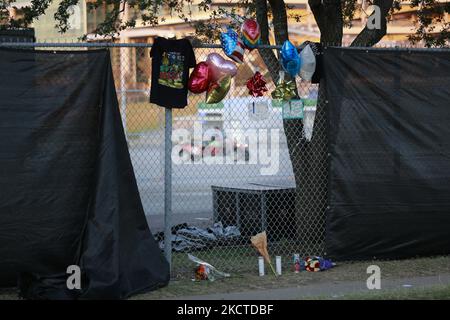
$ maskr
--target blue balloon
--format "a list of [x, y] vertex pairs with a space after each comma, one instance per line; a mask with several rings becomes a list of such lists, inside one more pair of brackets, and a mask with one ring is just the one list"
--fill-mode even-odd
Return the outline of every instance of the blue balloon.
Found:
[[220, 37], [222, 49], [227, 56], [231, 55], [235, 48], [237, 43], [238, 37], [237, 33], [231, 29], [227, 29], [227, 32], [223, 32]]
[[288, 40], [286, 40], [283, 45], [281, 49], [281, 63], [284, 70], [293, 77], [294, 77], [298, 74], [301, 65], [300, 60], [296, 47]]
[[220, 36], [221, 44], [223, 50], [226, 55], [233, 60], [238, 63], [242, 63], [244, 58], [244, 53], [245, 49], [244, 45], [236, 32], [230, 28], [228, 28], [227, 32], [223, 32]]

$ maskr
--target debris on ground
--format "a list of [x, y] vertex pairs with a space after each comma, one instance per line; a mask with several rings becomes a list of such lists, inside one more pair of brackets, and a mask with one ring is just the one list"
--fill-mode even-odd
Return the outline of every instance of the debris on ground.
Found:
[[192, 261], [197, 264], [197, 265], [195, 269], [195, 280], [198, 281], [205, 280], [214, 281], [218, 279], [223, 278], [230, 277], [230, 274], [217, 270], [215, 267], [208, 263], [190, 254], [188, 254], [188, 258]]
[[[224, 245], [229, 244], [233, 241], [240, 238], [241, 234], [239, 230], [236, 226], [231, 226], [223, 227], [222, 222], [212, 224], [214, 225], [207, 228], [202, 228], [194, 226], [190, 226], [187, 224], [181, 224], [172, 228], [172, 233], [171, 237], [172, 245], [172, 250], [176, 252], [184, 252], [203, 249], [219, 245]], [[164, 232], [155, 233], [155, 238], [158, 242], [161, 250], [164, 249]]]

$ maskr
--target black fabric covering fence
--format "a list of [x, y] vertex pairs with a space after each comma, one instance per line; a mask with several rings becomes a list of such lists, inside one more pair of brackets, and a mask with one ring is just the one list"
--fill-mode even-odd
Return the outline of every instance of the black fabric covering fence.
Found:
[[330, 167], [329, 210], [327, 214], [327, 251], [330, 256], [339, 259], [401, 258], [414, 256], [450, 253], [450, 51], [331, 48], [326, 48], [324, 56], [324, 67], [328, 104]]
[[[151, 290], [166, 285], [169, 280], [169, 268], [148, 227], [140, 199], [121, 121], [108, 51], [52, 52], [24, 50], [0, 49], [0, 286], [16, 285], [18, 280], [22, 294], [27, 298], [40, 299], [52, 298], [67, 299], [79, 298], [110, 299], [126, 298], [132, 294]], [[66, 268], [72, 264], [80, 265], [83, 279], [81, 290], [68, 290], [66, 286]]]

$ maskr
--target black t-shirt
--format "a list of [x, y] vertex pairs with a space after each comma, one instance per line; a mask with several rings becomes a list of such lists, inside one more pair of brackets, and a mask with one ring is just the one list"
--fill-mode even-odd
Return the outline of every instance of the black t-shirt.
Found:
[[163, 107], [172, 108], [184, 108], [187, 104], [187, 95], [188, 91], [187, 86], [189, 75], [189, 68], [195, 67], [196, 63], [194, 52], [191, 43], [186, 39], [173, 40], [160, 37], [156, 38], [151, 50], [150, 55], [152, 58], [152, 74], [150, 98], [150, 102]]

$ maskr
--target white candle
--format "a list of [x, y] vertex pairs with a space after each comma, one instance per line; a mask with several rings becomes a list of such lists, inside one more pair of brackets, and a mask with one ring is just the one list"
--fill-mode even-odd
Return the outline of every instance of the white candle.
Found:
[[259, 272], [259, 276], [264, 276], [265, 272], [264, 271], [264, 261], [263, 257], [260, 256], [258, 259]]
[[276, 256], [276, 273], [279, 275], [283, 274], [282, 273], [282, 267], [281, 260], [281, 256]]

